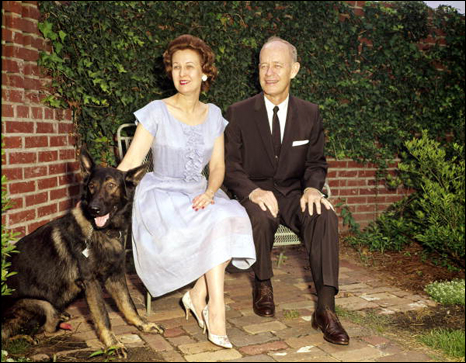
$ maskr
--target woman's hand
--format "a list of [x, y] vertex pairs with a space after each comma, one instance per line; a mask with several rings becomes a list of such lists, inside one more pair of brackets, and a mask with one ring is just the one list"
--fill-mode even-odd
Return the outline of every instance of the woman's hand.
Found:
[[198, 196], [193, 199], [193, 204], [192, 208], [196, 211], [200, 209], [204, 209], [211, 204], [215, 204], [214, 199], [214, 192], [210, 191], [211, 190], [206, 190], [204, 193]]

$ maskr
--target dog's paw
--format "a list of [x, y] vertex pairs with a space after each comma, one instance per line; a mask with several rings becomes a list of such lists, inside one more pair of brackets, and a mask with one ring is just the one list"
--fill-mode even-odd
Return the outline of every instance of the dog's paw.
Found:
[[144, 323], [138, 328], [142, 331], [146, 333], [154, 333], [163, 334], [165, 329], [164, 328], [163, 326], [158, 325], [154, 323]]
[[127, 359], [127, 349], [124, 345], [124, 344], [118, 341], [118, 342], [113, 344], [105, 349], [105, 353], [107, 357], [112, 355], [115, 356], [115, 355], [119, 358]]

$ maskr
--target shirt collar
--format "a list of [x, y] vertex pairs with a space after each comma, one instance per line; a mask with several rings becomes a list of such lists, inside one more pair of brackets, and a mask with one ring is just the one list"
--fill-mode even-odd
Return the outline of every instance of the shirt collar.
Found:
[[[273, 115], [273, 110], [276, 105], [275, 105], [270, 101], [267, 98], [264, 93], [264, 95], [265, 105], [268, 112], [268, 114]], [[277, 105], [279, 108], [279, 112], [287, 110], [289, 101], [289, 93], [287, 97], [281, 104]]]

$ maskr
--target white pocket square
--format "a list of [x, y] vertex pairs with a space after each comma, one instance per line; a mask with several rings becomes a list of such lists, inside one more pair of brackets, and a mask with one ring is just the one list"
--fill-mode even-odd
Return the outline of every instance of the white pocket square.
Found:
[[294, 141], [292, 145], [293, 147], [298, 146], [304, 145], [310, 142], [308, 141], [310, 140], [301, 140], [299, 141]]

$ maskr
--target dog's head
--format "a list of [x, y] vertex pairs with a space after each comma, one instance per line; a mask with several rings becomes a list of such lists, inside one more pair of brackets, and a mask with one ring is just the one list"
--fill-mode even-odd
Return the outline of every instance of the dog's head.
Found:
[[102, 229], [110, 226], [113, 218], [116, 214], [120, 214], [124, 211], [130, 211], [132, 200], [136, 186], [142, 178], [146, 171], [146, 165], [142, 165], [133, 169], [124, 172], [114, 168], [100, 166], [96, 165], [85, 147], [83, 147], [80, 154], [80, 158], [83, 175], [83, 193], [81, 199], [81, 205], [83, 210], [93, 221], [95, 229]]

